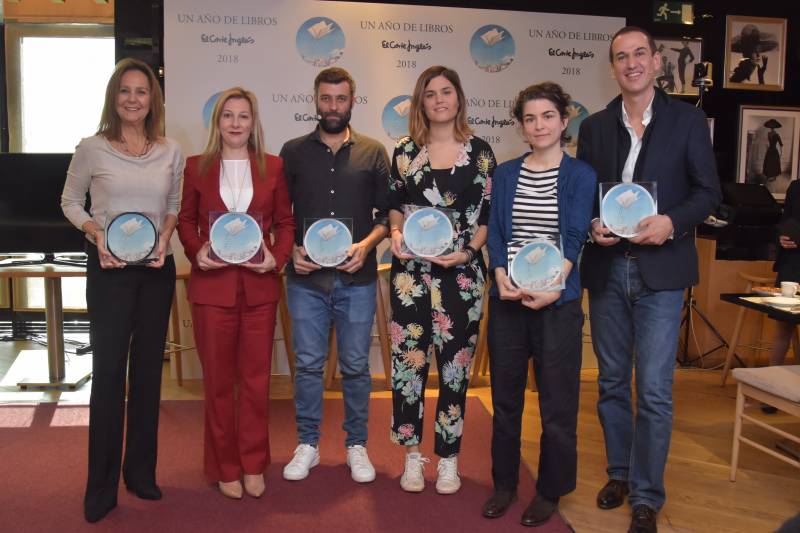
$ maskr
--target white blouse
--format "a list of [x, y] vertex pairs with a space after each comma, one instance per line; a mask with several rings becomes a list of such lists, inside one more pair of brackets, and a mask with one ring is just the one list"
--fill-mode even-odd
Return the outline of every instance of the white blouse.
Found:
[[227, 208], [231, 211], [240, 212], [246, 212], [253, 197], [253, 188], [250, 161], [246, 160], [222, 160], [220, 170], [220, 195]]

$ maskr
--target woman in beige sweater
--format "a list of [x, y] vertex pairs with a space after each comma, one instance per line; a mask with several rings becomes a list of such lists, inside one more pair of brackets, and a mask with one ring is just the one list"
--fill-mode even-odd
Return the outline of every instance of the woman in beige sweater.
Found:
[[[97, 522], [116, 506], [125, 418], [125, 383], [128, 382], [127, 428], [123, 474], [127, 489], [142, 499], [155, 500], [162, 498], [156, 482], [157, 431], [163, 353], [175, 280], [175, 266], [168, 242], [176, 225], [184, 160], [176, 143], [161, 136], [163, 128], [163, 97], [156, 78], [144, 62], [124, 58], [117, 65], [107, 87], [104, 107], [97, 135], [81, 140], [71, 161], [62, 197], [62, 210], [72, 223], [87, 234], [87, 303], [90, 321], [90, 337], [93, 353], [93, 375], [90, 408], [88, 477], [84, 503], [86, 521]], [[127, 264], [108, 250], [104, 229], [114, 215], [124, 212], [145, 213], [157, 228], [157, 241], [148, 263]], [[84, 207], [87, 191], [92, 199], [89, 213]]]

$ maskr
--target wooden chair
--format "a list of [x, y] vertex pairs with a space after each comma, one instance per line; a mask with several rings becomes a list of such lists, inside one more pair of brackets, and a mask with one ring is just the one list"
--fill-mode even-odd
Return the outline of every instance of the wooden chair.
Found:
[[[763, 328], [764, 313], [757, 313], [759, 322], [759, 337], [755, 344], [749, 344], [745, 345], [739, 344], [739, 338], [745, 316], [750, 310], [744, 307], [740, 306], [738, 310], [733, 332], [729, 344], [722, 375], [722, 387], [726, 384], [727, 377], [738, 346], [744, 346], [756, 350], [765, 350], [769, 349], [761, 338], [761, 332]], [[774, 285], [775, 277], [765, 277], [754, 275], [744, 272], [738, 272], [739, 277], [745, 281], [743, 293], [751, 293], [754, 285], [766, 285], [770, 286]]]
[[[174, 357], [177, 381], [179, 386], [183, 386], [182, 361], [182, 352], [194, 349], [194, 346], [183, 345], [182, 336], [182, 327], [177, 295], [177, 286], [171, 303], [169, 334], [168, 339], [165, 345], [164, 354], [168, 357]], [[185, 291], [187, 281], [189, 277], [189, 271], [177, 272], [176, 280], [182, 284]]]
[[287, 356], [287, 360], [290, 372], [290, 376], [293, 384], [295, 373], [295, 354], [292, 346], [291, 320], [287, 302], [287, 296], [285, 284], [285, 273], [281, 272], [279, 279], [280, 285], [280, 291], [281, 297], [278, 303], [278, 310], [284, 342], [285, 349]]
[[[194, 346], [183, 345], [181, 330], [182, 326], [176, 290], [173, 296], [170, 318], [170, 333], [165, 348], [165, 355], [174, 357], [175, 359], [177, 381], [179, 386], [183, 386], [182, 361], [182, 352], [194, 349]], [[293, 381], [295, 370], [295, 356], [292, 348], [291, 327], [291, 322], [286, 301], [286, 293], [283, 273], [280, 274], [280, 289], [282, 296], [279, 300], [278, 308], [290, 372]], [[176, 279], [181, 282], [185, 291], [190, 274], [188, 270], [177, 273]]]
[[[378, 276], [376, 287], [376, 313], [375, 318], [377, 333], [385, 375], [386, 390], [391, 390], [391, 352], [388, 326], [389, 314], [387, 310], [382, 288], [382, 276], [391, 270], [391, 264], [379, 264], [377, 268]], [[325, 374], [325, 388], [330, 389], [333, 384], [338, 366], [338, 355], [335, 329], [332, 325], [329, 337], [329, 351]]]
[[749, 398], [775, 407], [793, 416], [800, 417], [800, 364], [790, 366], [777, 366], [757, 368], [737, 368], [733, 370], [733, 376], [738, 382], [731, 461], [730, 480], [735, 482], [738, 463], [740, 443], [744, 443], [800, 469], [800, 462], [752, 440], [742, 435], [742, 422], [747, 421], [800, 445], [800, 438], [775, 427], [764, 421], [764, 417], [756, 418], [744, 413], [745, 400]]

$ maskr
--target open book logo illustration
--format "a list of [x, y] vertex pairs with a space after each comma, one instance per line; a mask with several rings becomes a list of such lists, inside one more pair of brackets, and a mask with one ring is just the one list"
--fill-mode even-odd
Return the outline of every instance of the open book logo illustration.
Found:
[[426, 216], [421, 218], [420, 218], [418, 222], [423, 231], [426, 231], [431, 229], [438, 225], [439, 221], [434, 214], [430, 214]]
[[541, 261], [545, 256], [546, 252], [544, 248], [536, 248], [528, 253], [525, 257], [526, 262], [531, 265], [534, 265]]
[[401, 117], [407, 117], [410, 111], [411, 103], [410, 99], [405, 99], [395, 105], [393, 108], [397, 115]]
[[125, 235], [125, 236], [129, 237], [138, 231], [143, 227], [143, 222], [138, 218], [132, 218], [120, 225], [120, 227]]
[[244, 230], [247, 225], [247, 221], [241, 218], [235, 218], [223, 226], [226, 231], [229, 235], [234, 236], [238, 234]]
[[488, 46], [492, 46], [496, 44], [502, 40], [505, 36], [505, 32], [501, 30], [499, 32], [497, 28], [492, 28], [492, 29], [484, 33], [480, 37], [484, 42]]
[[623, 208], [628, 208], [632, 205], [639, 199], [640, 191], [627, 190], [616, 198], [616, 202]]
[[486, 24], [475, 30], [470, 40], [469, 49], [471, 57], [477, 67], [489, 73], [495, 73], [503, 71], [513, 63], [516, 51], [516, 45], [512, 34], [505, 28], [496, 24]]
[[329, 224], [324, 227], [320, 229], [317, 233], [324, 241], [328, 241], [339, 233], [339, 229], [332, 225], [333, 224]]
[[321, 20], [321, 21], [309, 27], [307, 30], [315, 40], [321, 39], [334, 31], [335, 27], [333, 23], [325, 20]]

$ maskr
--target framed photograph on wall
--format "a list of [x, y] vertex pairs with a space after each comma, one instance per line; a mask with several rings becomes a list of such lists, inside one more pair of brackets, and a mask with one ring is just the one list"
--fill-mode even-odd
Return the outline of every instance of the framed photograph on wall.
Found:
[[790, 182], [798, 178], [800, 140], [800, 107], [783, 107], [740, 105], [739, 146], [737, 170], [737, 182], [764, 184], [776, 199], [783, 199]]
[[724, 72], [724, 88], [769, 91], [783, 91], [786, 59], [786, 43], [787, 19], [728, 15], [726, 19], [725, 61]]
[[694, 78], [694, 63], [700, 62], [702, 57], [702, 39], [682, 37], [683, 38], [654, 38], [656, 46], [662, 57], [662, 68], [657, 74], [655, 82], [656, 86], [673, 95], [690, 95], [695, 96], [699, 95], [698, 88], [691, 85]]

